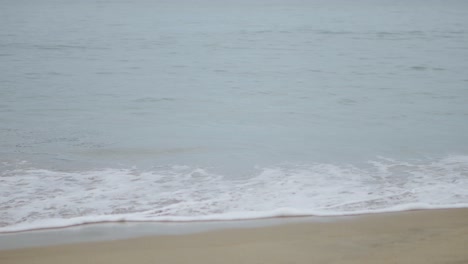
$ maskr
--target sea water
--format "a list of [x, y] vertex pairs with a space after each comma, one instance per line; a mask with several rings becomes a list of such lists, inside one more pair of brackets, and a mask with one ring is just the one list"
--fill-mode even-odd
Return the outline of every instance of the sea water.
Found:
[[39, 0], [35, 1], [3, 1], [0, 11], [0, 232], [14, 231], [104, 221], [165, 221], [226, 220], [281, 216], [308, 215], [328, 216], [430, 208], [468, 207], [468, 2], [461, 0], [413, 0], [397, 1], [375, 0], [256, 0], [250, 1], [212, 0], [190, 1], [136, 0]]

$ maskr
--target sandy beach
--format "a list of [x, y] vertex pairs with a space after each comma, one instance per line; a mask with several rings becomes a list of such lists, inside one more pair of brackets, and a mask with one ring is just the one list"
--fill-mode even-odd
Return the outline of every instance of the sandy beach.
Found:
[[114, 241], [84, 243], [0, 251], [0, 264], [23, 263], [193, 263], [425, 263], [448, 263], [457, 264], [468, 263], [468, 209], [452, 209], [450, 210], [431, 210], [361, 216], [353, 218], [338, 219], [327, 222], [313, 222], [254, 228], [220, 230], [188, 235], [156, 236]]

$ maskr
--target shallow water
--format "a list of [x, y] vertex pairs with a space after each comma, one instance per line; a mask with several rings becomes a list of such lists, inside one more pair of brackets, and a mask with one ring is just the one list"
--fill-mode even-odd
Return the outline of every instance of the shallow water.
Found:
[[468, 12], [467, 1], [364, 1], [224, 1], [204, 0], [195, 4], [190, 1], [43, 1], [9, 1], [0, 11], [0, 207], [0, 225], [7, 229], [18, 224], [47, 225], [52, 217], [68, 223], [84, 216], [89, 222], [96, 217], [135, 219], [188, 218], [244, 218], [275, 214], [338, 214], [420, 207], [448, 207], [468, 204]]

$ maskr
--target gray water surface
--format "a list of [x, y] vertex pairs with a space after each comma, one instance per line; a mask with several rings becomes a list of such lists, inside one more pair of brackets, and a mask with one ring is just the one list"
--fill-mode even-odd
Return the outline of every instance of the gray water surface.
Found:
[[284, 162], [361, 162], [381, 156], [403, 159], [468, 154], [468, 1], [376, 1], [369, 0], [347, 1], [265, 1], [184, 1], [93, 1], [41, 0], [37, 1], [3, 1], [0, 13], [0, 158], [6, 167], [24, 160], [40, 168], [80, 169], [135, 166], [146, 167], [176, 164], [207, 167], [233, 172], [256, 166], [267, 166]]

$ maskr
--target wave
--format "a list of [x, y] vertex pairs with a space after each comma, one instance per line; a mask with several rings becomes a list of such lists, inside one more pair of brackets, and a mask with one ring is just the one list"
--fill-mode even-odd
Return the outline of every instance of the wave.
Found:
[[292, 216], [333, 216], [402, 211], [418, 209], [432, 209], [468, 207], [468, 156], [451, 156], [435, 160], [402, 161], [385, 158], [379, 158], [361, 165], [331, 164], [321, 163], [302, 165], [284, 165], [268, 168], [259, 168], [250, 177], [232, 178], [211, 172], [206, 169], [183, 166], [173, 166], [146, 171], [131, 169], [109, 169], [86, 171], [56, 171], [33, 168], [12, 169], [3, 171], [0, 176], [0, 211], [7, 213], [0, 215], [0, 232], [15, 232], [36, 229], [63, 227], [88, 223], [134, 221], [220, 221]]

